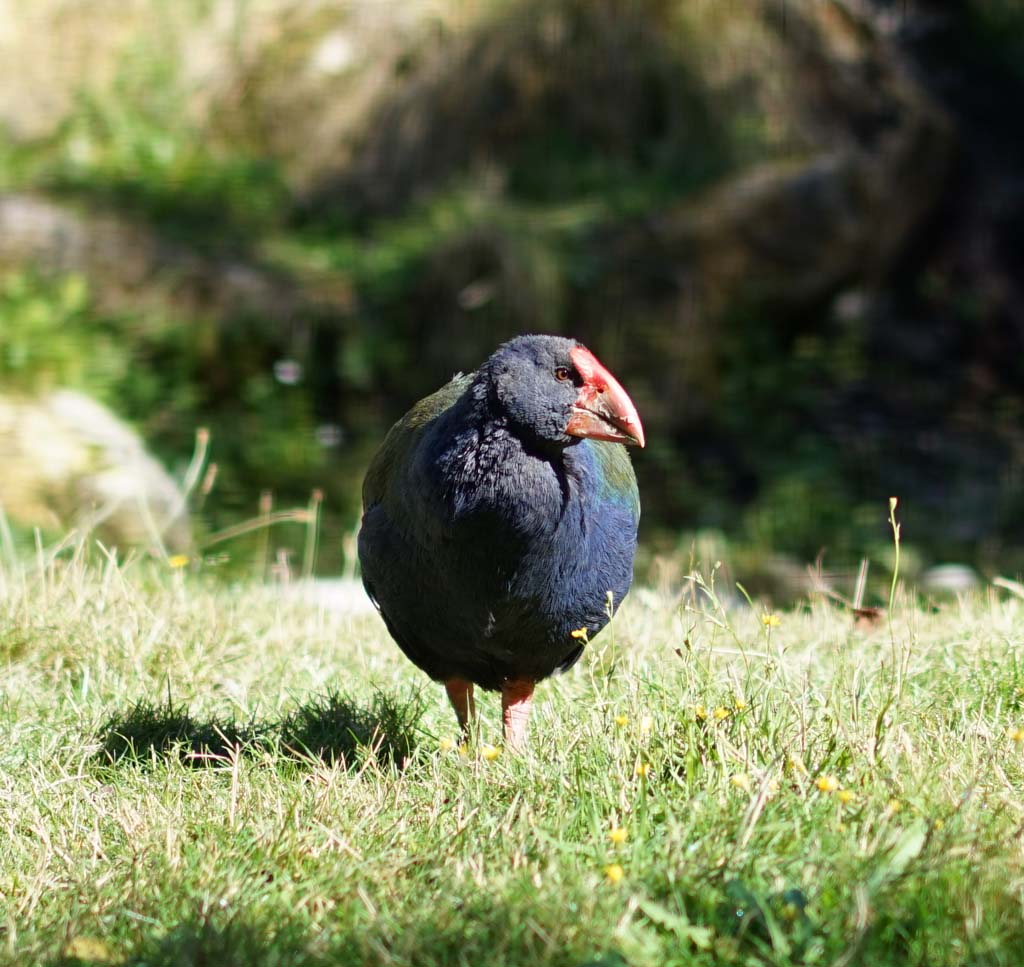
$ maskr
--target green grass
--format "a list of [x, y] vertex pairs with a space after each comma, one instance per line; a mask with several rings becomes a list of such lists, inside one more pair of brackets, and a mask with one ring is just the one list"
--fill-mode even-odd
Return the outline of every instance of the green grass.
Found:
[[[726, 612], [693, 585], [638, 592], [573, 673], [540, 686], [529, 752], [487, 759], [477, 750], [500, 741], [496, 697], [483, 696], [480, 744], [461, 754], [443, 693], [407, 663], [374, 616], [333, 614], [266, 586], [225, 586], [139, 564], [88, 566], [73, 558], [39, 569], [7, 566], [0, 579], [0, 964], [271, 965], [524, 965], [1019, 964], [1024, 956], [1023, 753], [1009, 733], [1024, 724], [1024, 600], [989, 595], [926, 610], [898, 595], [891, 623], [856, 631], [847, 613], [824, 603], [781, 614], [774, 625], [753, 607]], [[621, 844], [608, 837], [614, 826], [628, 831]]]

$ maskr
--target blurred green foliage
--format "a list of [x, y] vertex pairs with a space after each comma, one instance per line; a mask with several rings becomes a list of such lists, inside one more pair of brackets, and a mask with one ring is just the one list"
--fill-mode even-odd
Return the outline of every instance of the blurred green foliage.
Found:
[[52, 136], [0, 149], [0, 183], [25, 185], [123, 211], [152, 222], [166, 237], [183, 239], [201, 248], [228, 243], [237, 245], [272, 225], [286, 209], [289, 197], [277, 162], [249, 151], [246, 145], [213, 139], [190, 115], [188, 93], [183, 86], [172, 45], [163, 48], [147, 43], [127, 50], [110, 89], [100, 94], [83, 88], [77, 95], [73, 109]]
[[[165, 239], [210, 262], [240, 260], [301, 293], [292, 316], [283, 318], [271, 309], [215, 312], [177, 302], [171, 282], [163, 302], [111, 309], [94, 279], [21, 270], [0, 273], [0, 380], [22, 393], [65, 384], [88, 391], [137, 425], [158, 454], [180, 473], [191, 454], [196, 427], [209, 426], [220, 477], [202, 508], [207, 527], [215, 530], [256, 514], [260, 491], [272, 490], [278, 506], [304, 504], [314, 486], [326, 491], [324, 570], [336, 569], [338, 540], [358, 519], [360, 470], [391, 421], [455, 371], [473, 368], [498, 341], [521, 331], [562, 331], [599, 340], [629, 361], [630, 333], [664, 327], [669, 341], [675, 321], [649, 311], [667, 268], [639, 266], [613, 307], [605, 284], [604, 239], [613, 227], [649, 231], [663, 213], [748, 160], [774, 156], [777, 133], [744, 89], [724, 93], [741, 107], [713, 117], [683, 49], [708, 39], [643, 29], [631, 34], [625, 50], [651, 51], [649, 60], [627, 59], [629, 89], [650, 109], [616, 128], [584, 88], [575, 102], [571, 74], [556, 75], [537, 107], [500, 74], [490, 95], [516, 122], [493, 135], [484, 111], [483, 156], [466, 160], [448, 144], [417, 143], [422, 156], [399, 159], [408, 167], [433, 165], [425, 190], [376, 209], [351, 188], [311, 204], [288, 180], [285, 162], [266, 151], [246, 123], [211, 125], [197, 119], [175, 45], [154, 39], [126, 49], [114, 83], [102, 93], [83, 89], [57, 132], [34, 141], [0, 144], [0, 186], [60, 196], [86, 211], [113, 211], [143, 221]], [[767, 318], [763, 306], [739, 301], [705, 333], [709, 345], [689, 372], [655, 378], [661, 359], [631, 360], [634, 383], [673, 434], [654, 435], [638, 463], [645, 500], [644, 528], [649, 547], [679, 551], [681, 532], [710, 527], [742, 547], [813, 559], [823, 550], [845, 561], [886, 546], [885, 501], [902, 477], [884, 471], [901, 453], [866, 434], [837, 438], [829, 408], [841, 397], [852, 410], [880, 355], [867, 318]], [[1013, 60], [1020, 41], [1004, 34], [1021, 16], [1010, 0], [975, 0], [971, 21], [979, 41]], [[923, 528], [910, 532], [932, 553], [971, 556], [977, 533]], [[1011, 473], [997, 491], [964, 497], [1009, 521], [1018, 508]], [[679, 403], [689, 394], [699, 399], [688, 422], [675, 421], [658, 395], [667, 385]], [[605, 97], [617, 96], [605, 64], [586, 62], [586, 76]], [[975, 316], [970, 288], [952, 285], [957, 319]], [[589, 4], [565, 0], [571, 29], [588, 29]], [[653, 24], [670, 23], [672, 5], [648, 3]], [[596, 302], [611, 321], [601, 328], [586, 315]], [[440, 121], [464, 103], [438, 97]], [[499, 176], [487, 153], [502, 151]], [[897, 384], [909, 367], [885, 377]]]
[[54, 280], [23, 272], [13, 272], [0, 279], [0, 381], [6, 387], [27, 393], [44, 391], [55, 386], [76, 386], [94, 392], [120, 382], [129, 366], [125, 346], [117, 341], [108, 321], [91, 313], [88, 283], [79, 275], [70, 275]]
[[974, 35], [969, 46], [975, 51], [981, 59], [995, 57], [1004, 68], [1013, 72], [1019, 79], [1024, 80], [1024, 5], [1017, 0], [972, 0], [966, 5], [971, 31]]
[[109, 205], [151, 221], [170, 237], [182, 237], [200, 247], [223, 241], [243, 242], [251, 232], [262, 230], [280, 214], [285, 194], [278, 167], [271, 161], [212, 147], [199, 130], [183, 125], [178, 131], [166, 127], [164, 105], [150, 106], [146, 113], [126, 109], [126, 103], [82, 97], [79, 109], [66, 124], [55, 141], [37, 154], [38, 182], [49, 190]]

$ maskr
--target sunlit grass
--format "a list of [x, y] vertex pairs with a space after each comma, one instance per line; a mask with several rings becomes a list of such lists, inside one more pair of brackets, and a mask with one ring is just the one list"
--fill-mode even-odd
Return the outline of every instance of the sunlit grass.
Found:
[[860, 632], [844, 610], [822, 603], [764, 618], [763, 609], [723, 610], [694, 585], [636, 593], [574, 671], [539, 687], [529, 750], [518, 756], [501, 745], [498, 700], [483, 695], [480, 740], [465, 748], [441, 688], [427, 683], [392, 644], [375, 615], [325, 611], [269, 586], [225, 587], [172, 568], [83, 564], [75, 560], [42, 569], [9, 567], [0, 574], [0, 908], [0, 963], [271, 964], [867, 964], [1018, 964], [1024, 951], [1023, 885], [1024, 671], [1021, 652], [1024, 600], [991, 594], [925, 611], [897, 594], [892, 620]]

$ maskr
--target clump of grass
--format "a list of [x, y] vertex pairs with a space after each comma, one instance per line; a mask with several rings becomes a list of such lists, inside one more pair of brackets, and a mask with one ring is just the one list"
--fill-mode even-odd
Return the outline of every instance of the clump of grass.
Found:
[[224, 762], [258, 747], [266, 730], [253, 722], [242, 724], [232, 719], [214, 717], [199, 719], [190, 714], [186, 706], [177, 704], [170, 697], [158, 704], [145, 699], [137, 701], [125, 712], [114, 713], [105, 720], [98, 730], [101, 746], [99, 757], [103, 763], [114, 763], [127, 759], [144, 762], [175, 756], [190, 765], [205, 766]]
[[350, 766], [371, 752], [379, 761], [402, 765], [411, 757], [416, 747], [417, 726], [423, 711], [423, 702], [417, 695], [401, 700], [378, 690], [369, 705], [362, 705], [350, 697], [333, 692], [304, 704], [288, 715], [280, 724], [281, 746], [293, 757], [301, 759], [316, 758], [332, 764], [341, 763]]
[[[725, 898], [718, 908], [718, 932], [733, 940], [737, 951], [744, 946], [766, 953], [776, 950], [800, 961], [815, 938], [816, 926], [807, 913], [807, 898], [799, 888], [790, 888], [765, 896], [749, 888], [739, 877], [724, 883]], [[726, 943], [724, 947], [728, 949], [734, 945]]]

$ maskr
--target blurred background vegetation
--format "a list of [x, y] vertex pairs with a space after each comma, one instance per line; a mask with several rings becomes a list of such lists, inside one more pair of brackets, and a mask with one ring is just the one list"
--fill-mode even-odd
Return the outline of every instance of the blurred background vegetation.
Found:
[[[909, 562], [963, 561], [989, 573], [1024, 563], [1024, 114], [1024, 7], [1015, 0], [763, 0], [409, 0], [0, 0], [0, 393], [28, 398], [60, 386], [86, 391], [128, 421], [179, 479], [185, 474], [197, 426], [209, 427], [218, 476], [197, 523], [200, 537], [252, 517], [267, 490], [278, 506], [305, 505], [313, 488], [324, 492], [320, 571], [337, 572], [358, 517], [360, 474], [388, 424], [456, 371], [472, 369], [504, 338], [525, 331], [564, 332], [587, 342], [627, 386], [645, 420], [650, 446], [635, 459], [643, 497], [645, 561], [727, 556], [740, 579], [784, 584], [815, 558], [840, 579], [863, 557], [885, 558], [887, 497], [900, 495]], [[303, 529], [281, 527], [271, 541], [301, 549]], [[256, 534], [232, 547], [241, 556], [263, 540]]]

